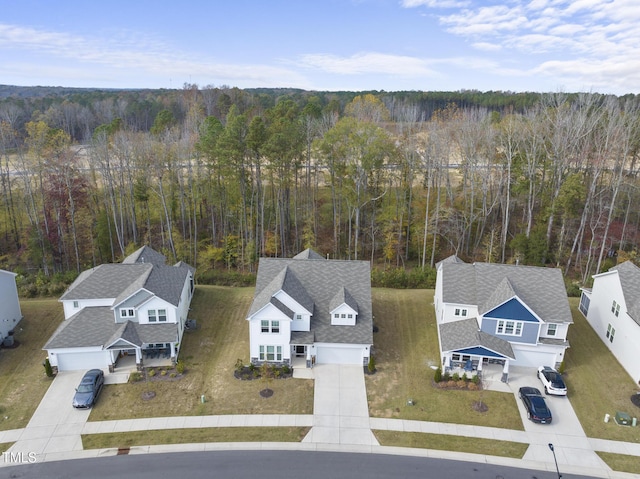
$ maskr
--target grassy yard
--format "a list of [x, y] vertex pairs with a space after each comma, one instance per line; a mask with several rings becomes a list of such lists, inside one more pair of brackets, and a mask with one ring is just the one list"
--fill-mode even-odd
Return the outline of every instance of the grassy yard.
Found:
[[640, 461], [637, 456], [626, 455], [603, 452], [597, 452], [601, 459], [610, 467], [614, 470], [639, 475], [640, 477]]
[[[266, 387], [261, 380], [241, 381], [234, 378], [233, 373], [237, 358], [249, 363], [249, 340], [248, 323], [244, 320], [254, 293], [254, 288], [236, 288], [209, 286], [198, 286], [192, 301], [190, 317], [197, 320], [197, 330], [185, 333], [180, 349], [180, 359], [186, 363], [186, 375], [178, 381], [139, 383], [106, 386], [100, 399], [90, 415], [91, 421], [164, 416], [228, 414], [311, 414], [313, 410], [313, 384], [311, 380], [294, 379], [272, 380], [268, 386], [275, 394], [265, 400], [258, 392]], [[152, 400], [142, 400], [142, 394], [150, 390], [157, 394]], [[205, 402], [201, 403], [201, 395], [205, 395]]]
[[147, 445], [222, 442], [300, 442], [309, 431], [310, 427], [261, 427], [257, 428], [245, 427], [228, 427], [226, 428], [197, 428], [126, 432], [83, 435], [82, 439], [84, 449], [120, 448]]
[[636, 417], [640, 416], [640, 410], [630, 402], [630, 397], [639, 389], [630, 377], [599, 338], [577, 308], [578, 298], [569, 298], [572, 308], [574, 323], [569, 329], [569, 340], [571, 347], [567, 351], [565, 361], [565, 377], [569, 393], [568, 397], [586, 433], [590, 437], [632, 442], [640, 442], [640, 427], [618, 426], [612, 419], [607, 423], [603, 422], [606, 412], [613, 418], [616, 411], [622, 411]]
[[[434, 371], [430, 366], [439, 366], [439, 350], [433, 302], [433, 290], [407, 290], [373, 289], [373, 302], [374, 322], [380, 331], [374, 334], [374, 344], [377, 373], [366, 377], [366, 382], [370, 413], [372, 416], [499, 427], [524, 430], [513, 394], [490, 391], [444, 390], [436, 389], [432, 384]], [[473, 403], [481, 400], [489, 407], [487, 412], [478, 412], [472, 407]], [[414, 401], [414, 406], [406, 405], [409, 397]]]
[[382, 446], [407, 447], [451, 451], [515, 458], [522, 458], [530, 444], [498, 440], [447, 435], [377, 430], [373, 432]]
[[25, 427], [51, 383], [51, 379], [46, 377], [42, 364], [47, 354], [41, 349], [63, 319], [63, 309], [56, 299], [49, 299], [27, 300], [21, 299], [20, 304], [24, 318], [16, 328], [14, 337], [19, 346], [11, 349], [6, 348], [0, 349], [0, 430], [5, 430]]

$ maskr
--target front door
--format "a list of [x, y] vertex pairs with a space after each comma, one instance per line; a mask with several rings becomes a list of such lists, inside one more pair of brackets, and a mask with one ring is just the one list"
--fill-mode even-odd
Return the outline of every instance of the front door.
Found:
[[306, 346], [304, 345], [296, 345], [295, 348], [295, 356], [298, 357], [306, 357]]

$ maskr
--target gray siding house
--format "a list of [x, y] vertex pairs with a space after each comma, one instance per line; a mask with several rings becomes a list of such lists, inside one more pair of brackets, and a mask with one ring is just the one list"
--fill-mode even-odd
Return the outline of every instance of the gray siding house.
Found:
[[134, 356], [136, 363], [141, 369], [145, 357], [162, 356], [175, 362], [183, 333], [194, 289], [194, 269], [183, 262], [167, 266], [165, 256], [146, 246], [136, 251], [119, 264], [104, 264], [83, 272], [61, 297], [65, 319], [44, 346], [52, 366], [61, 371], [94, 368], [114, 370], [120, 358], [127, 356]]
[[573, 323], [562, 275], [560, 269], [527, 266], [481, 263], [467, 264], [454, 256], [437, 264], [436, 289], [434, 299], [443, 366], [447, 368], [461, 365], [481, 370], [484, 362], [497, 362], [503, 365], [504, 378], [508, 375], [509, 365], [536, 367], [543, 365], [557, 366], [563, 361], [565, 351], [569, 346], [567, 339], [568, 326]]

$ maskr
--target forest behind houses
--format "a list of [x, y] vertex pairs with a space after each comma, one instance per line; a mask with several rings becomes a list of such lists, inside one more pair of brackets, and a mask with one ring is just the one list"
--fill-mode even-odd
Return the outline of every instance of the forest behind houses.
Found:
[[622, 97], [594, 93], [430, 92], [321, 92], [285, 89], [245, 89], [186, 84], [178, 90], [113, 90], [0, 86], [0, 267], [21, 273], [23, 294], [56, 294], [82, 270], [107, 262], [117, 262], [145, 243], [164, 254], [170, 263], [182, 260], [196, 267], [201, 282], [234, 281], [250, 284], [261, 256], [289, 257], [308, 247], [330, 258], [368, 260], [373, 266], [374, 283], [389, 286], [432, 286], [434, 263], [454, 253], [464, 260], [560, 267], [575, 290], [622, 259], [636, 260], [640, 226], [640, 187], [638, 158], [640, 143], [640, 98], [633, 95]]

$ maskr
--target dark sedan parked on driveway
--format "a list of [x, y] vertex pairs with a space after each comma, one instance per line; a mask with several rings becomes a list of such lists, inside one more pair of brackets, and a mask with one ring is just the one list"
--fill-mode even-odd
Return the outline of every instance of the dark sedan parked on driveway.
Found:
[[77, 389], [73, 399], [73, 408], [91, 408], [94, 404], [104, 385], [104, 374], [102, 370], [98, 369], [91, 369], [83, 377]]
[[519, 390], [519, 395], [527, 411], [527, 418], [534, 422], [542, 424], [550, 424], [552, 421], [552, 414], [547, 406], [544, 398], [541, 393], [537, 388], [529, 387], [521, 387]]

